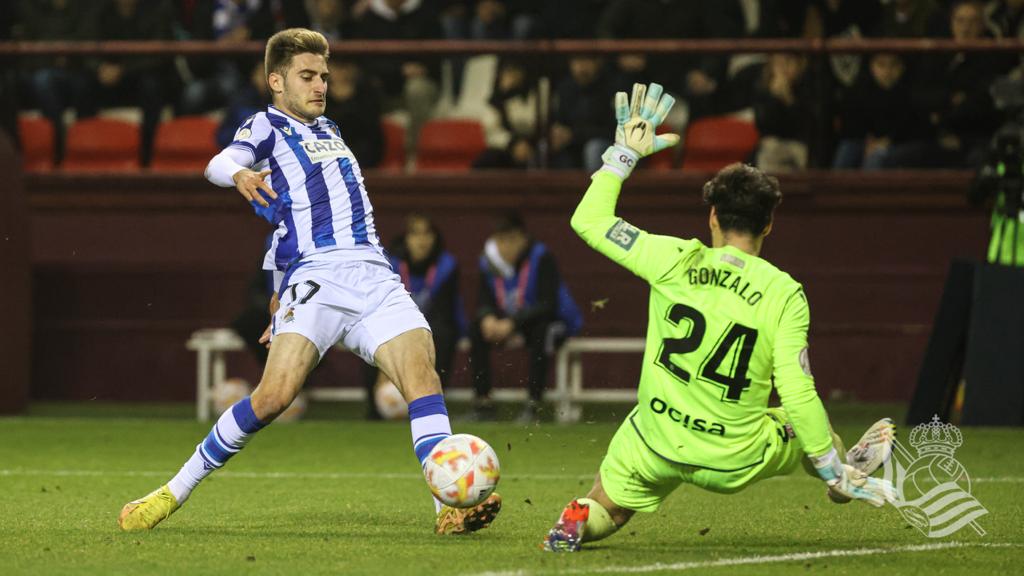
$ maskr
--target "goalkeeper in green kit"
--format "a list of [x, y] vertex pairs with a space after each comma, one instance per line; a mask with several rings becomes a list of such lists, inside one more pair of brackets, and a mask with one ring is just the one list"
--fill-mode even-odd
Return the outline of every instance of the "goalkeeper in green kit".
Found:
[[[589, 496], [571, 501], [542, 544], [547, 551], [577, 551], [583, 543], [608, 537], [628, 521], [636, 511], [654, 512], [674, 489], [684, 483], [719, 493], [735, 493], [764, 478], [788, 474], [801, 466], [826, 483], [829, 497], [838, 504], [858, 499], [878, 507], [895, 498], [890, 482], [869, 476], [891, 455], [894, 426], [889, 418], [878, 421], [847, 454], [840, 438], [833, 433], [823, 406], [816, 392], [808, 360], [807, 337], [810, 310], [800, 283], [757, 255], [771, 229], [773, 212], [781, 199], [777, 180], [752, 167], [736, 163], [723, 169], [703, 187], [703, 198], [710, 207], [711, 248], [696, 240], [649, 234], [614, 216], [621, 185], [641, 158], [679, 143], [677, 134], [654, 134], [675, 101], [657, 84], [634, 86], [631, 100], [622, 91], [615, 96], [617, 123], [615, 142], [603, 155], [604, 166], [593, 175], [591, 184], [570, 221], [573, 228], [590, 246], [649, 283], [651, 289], [647, 343], [638, 389], [638, 403], [614, 435]], [[784, 407], [767, 408], [773, 382]]]

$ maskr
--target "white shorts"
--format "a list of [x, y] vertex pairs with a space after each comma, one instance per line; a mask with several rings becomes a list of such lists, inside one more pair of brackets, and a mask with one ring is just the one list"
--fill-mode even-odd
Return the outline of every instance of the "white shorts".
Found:
[[374, 366], [374, 356], [379, 346], [405, 332], [419, 328], [430, 329], [428, 323], [396, 274], [386, 264], [369, 261], [306, 261], [299, 264], [287, 280], [287, 287], [279, 294], [280, 306], [273, 319], [272, 334], [297, 333], [309, 339], [317, 348], [321, 357], [338, 342], [370, 364]]

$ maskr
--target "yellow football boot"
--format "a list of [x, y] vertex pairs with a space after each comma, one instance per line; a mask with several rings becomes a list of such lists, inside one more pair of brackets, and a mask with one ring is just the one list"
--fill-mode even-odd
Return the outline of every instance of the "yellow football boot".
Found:
[[130, 502], [123, 507], [118, 519], [118, 523], [122, 530], [130, 531], [151, 529], [168, 517], [179, 508], [179, 504], [166, 484], [140, 499]]
[[435, 529], [436, 534], [467, 534], [488, 527], [501, 509], [501, 498], [497, 493], [493, 493], [482, 503], [470, 508], [456, 508], [445, 505], [438, 513]]

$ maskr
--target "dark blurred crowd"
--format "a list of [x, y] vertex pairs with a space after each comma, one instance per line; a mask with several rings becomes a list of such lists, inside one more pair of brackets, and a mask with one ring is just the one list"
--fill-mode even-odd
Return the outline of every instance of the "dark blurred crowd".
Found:
[[[399, 111], [407, 121], [407, 153], [415, 154], [418, 128], [438, 113], [446, 86], [450, 104], [479, 118], [485, 130], [486, 150], [473, 162], [475, 167], [517, 167], [594, 168], [613, 133], [612, 94], [637, 82], [659, 82], [681, 102], [668, 122], [678, 132], [695, 120], [747, 111], [761, 138], [749, 161], [778, 170], [830, 165], [843, 168], [966, 167], [976, 163], [1003, 117], [988, 89], [997, 78], [1022, 74], [1020, 54], [949, 53], [838, 55], [817, 59], [791, 54], [622, 54], [612, 57], [575, 56], [565, 59], [493, 58], [481, 79], [475, 58], [429, 59], [413, 55], [332, 59], [327, 115], [337, 121], [363, 166], [374, 167], [385, 153], [380, 117]], [[333, 41], [397, 39], [525, 40], [543, 38], [677, 39], [806, 37], [829, 38], [950, 38], [961, 41], [983, 38], [1024, 36], [1024, 0], [958, 1], [928, 0], [169, 0], [22, 0], [0, 16], [0, 38], [29, 41], [130, 40], [210, 40], [226, 44], [265, 39], [281, 28], [300, 26], [320, 31]], [[154, 129], [166, 116], [223, 113], [221, 144], [227, 143], [239, 122], [269, 100], [259, 57], [66, 57], [20, 58], [3, 94], [19, 110], [37, 110], [55, 124], [59, 164], [66, 117], [88, 117], [107, 107], [140, 108], [143, 166], [150, 160]]]

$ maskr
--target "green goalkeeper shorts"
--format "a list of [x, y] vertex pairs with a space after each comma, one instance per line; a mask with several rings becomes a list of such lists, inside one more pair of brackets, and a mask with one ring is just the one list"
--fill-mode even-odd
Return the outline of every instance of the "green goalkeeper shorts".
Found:
[[726, 472], [669, 462], [657, 455], [646, 446], [627, 417], [611, 441], [606, 455], [599, 469], [603, 488], [613, 502], [622, 507], [637, 511], [652, 512], [658, 509], [666, 497], [682, 483], [692, 484], [713, 492], [734, 493], [760, 480], [793, 472], [799, 465], [804, 453], [800, 444], [788, 429], [786, 412], [782, 409], [770, 407], [764, 417], [764, 426], [773, 428], [763, 462], [741, 470]]

